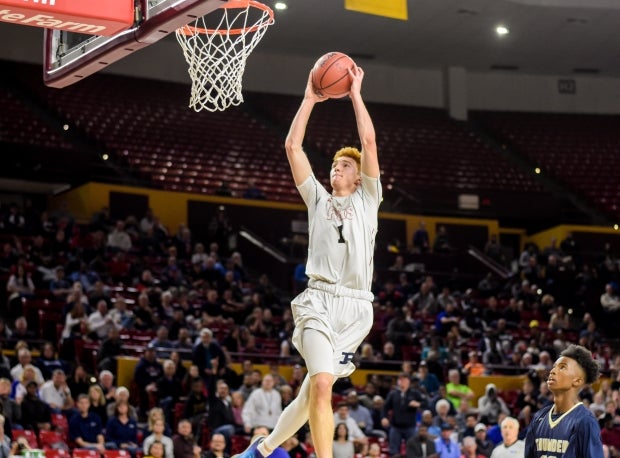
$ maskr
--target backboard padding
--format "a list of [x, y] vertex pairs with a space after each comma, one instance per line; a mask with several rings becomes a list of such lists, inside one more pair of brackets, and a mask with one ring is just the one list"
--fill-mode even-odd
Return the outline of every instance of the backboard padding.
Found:
[[142, 0], [136, 13], [137, 21], [133, 27], [113, 36], [96, 36], [56, 30], [45, 29], [44, 38], [44, 83], [52, 87], [61, 88], [74, 83], [137, 51], [158, 41], [174, 31], [200, 17], [208, 14], [224, 4], [225, 0]]

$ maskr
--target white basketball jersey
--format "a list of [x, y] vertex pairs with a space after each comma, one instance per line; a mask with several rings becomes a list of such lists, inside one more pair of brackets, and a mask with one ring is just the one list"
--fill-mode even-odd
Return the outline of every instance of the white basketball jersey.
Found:
[[382, 189], [379, 179], [362, 175], [362, 181], [354, 193], [345, 197], [333, 197], [312, 175], [297, 188], [308, 208], [309, 228], [309, 246], [306, 273], [309, 278], [360, 290], [370, 291], [372, 280], [374, 247], [378, 224], [378, 208], [382, 198]]

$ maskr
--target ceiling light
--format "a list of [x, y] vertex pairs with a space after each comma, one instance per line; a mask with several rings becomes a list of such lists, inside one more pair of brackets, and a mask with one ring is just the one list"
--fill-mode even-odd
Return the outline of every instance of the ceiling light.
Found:
[[509, 34], [510, 32], [508, 28], [502, 25], [498, 26], [497, 26], [495, 30], [497, 34], [497, 35], [502, 36]]
[[537, 166], [534, 170], [534, 171], [536, 174], [540, 174], [541, 173], [541, 169], [538, 167]]
[[277, 10], [286, 10], [288, 7], [286, 3], [284, 2], [279, 1], [274, 4], [274, 8]]

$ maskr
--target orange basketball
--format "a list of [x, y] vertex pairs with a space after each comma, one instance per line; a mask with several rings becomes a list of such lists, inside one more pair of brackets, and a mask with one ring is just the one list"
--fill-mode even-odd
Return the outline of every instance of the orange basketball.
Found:
[[343, 53], [339, 52], [329, 52], [318, 59], [315, 64], [312, 71], [312, 82], [315, 89], [321, 94], [330, 98], [338, 98], [346, 96], [350, 92], [351, 80], [347, 69], [355, 68], [356, 64], [350, 57]]

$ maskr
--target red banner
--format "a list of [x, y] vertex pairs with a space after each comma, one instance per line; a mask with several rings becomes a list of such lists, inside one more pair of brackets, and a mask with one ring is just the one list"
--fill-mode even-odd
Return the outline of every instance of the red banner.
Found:
[[17, 24], [96, 35], [114, 35], [132, 26], [134, 21], [134, 0], [105, 0], [101, 1], [85, 0], [0, 0], [0, 21]]

